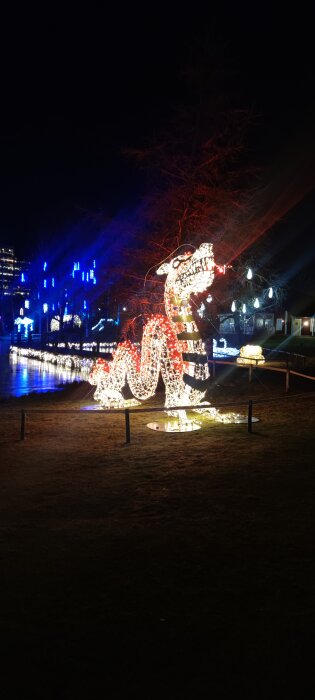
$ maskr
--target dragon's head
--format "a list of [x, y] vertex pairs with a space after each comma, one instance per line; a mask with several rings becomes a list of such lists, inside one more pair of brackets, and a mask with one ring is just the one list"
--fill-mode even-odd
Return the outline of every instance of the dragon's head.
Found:
[[188, 300], [191, 294], [196, 294], [204, 291], [212, 284], [214, 277], [214, 261], [212, 243], [203, 243], [192, 253], [189, 252], [178, 256], [174, 258], [170, 261], [162, 264], [157, 270], [157, 275], [167, 275], [165, 287], [165, 292], [169, 291], [180, 300]]

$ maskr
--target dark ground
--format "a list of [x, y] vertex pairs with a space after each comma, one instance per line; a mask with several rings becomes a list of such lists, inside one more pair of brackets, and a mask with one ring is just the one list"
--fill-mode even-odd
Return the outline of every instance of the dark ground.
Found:
[[[282, 400], [253, 407], [260, 421], [249, 436], [244, 425], [205, 424], [203, 430], [188, 434], [158, 434], [145, 428], [148, 421], [161, 419], [161, 414], [131, 416], [132, 443], [125, 445], [123, 416], [47, 414], [29, 414], [26, 442], [19, 442], [20, 407], [81, 408], [87, 387], [61, 395], [4, 402], [0, 407], [1, 483], [1, 622], [2, 698], [8, 699], [30, 695], [35, 698], [165, 698], [231, 698], [237, 694], [247, 698], [312, 698], [315, 607], [314, 586], [314, 393], [301, 398], [284, 399], [283, 377], [267, 382], [265, 376], [250, 387], [251, 397], [273, 398], [273, 390]], [[249, 385], [229, 379], [214, 390], [217, 401], [249, 397]], [[305, 384], [295, 386], [296, 391], [306, 390]]]

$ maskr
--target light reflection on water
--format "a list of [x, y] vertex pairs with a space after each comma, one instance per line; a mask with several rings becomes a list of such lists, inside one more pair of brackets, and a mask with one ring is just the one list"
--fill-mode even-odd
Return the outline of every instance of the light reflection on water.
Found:
[[21, 396], [33, 392], [37, 392], [58, 391], [58, 384], [87, 380], [88, 376], [88, 372], [84, 373], [77, 370], [73, 370], [48, 363], [44, 363], [37, 360], [33, 360], [9, 355], [8, 351], [2, 352], [0, 347], [0, 397], [3, 398], [11, 396]]

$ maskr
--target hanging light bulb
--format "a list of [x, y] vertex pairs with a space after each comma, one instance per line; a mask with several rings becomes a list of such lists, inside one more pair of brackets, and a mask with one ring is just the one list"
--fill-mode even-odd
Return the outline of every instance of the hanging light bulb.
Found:
[[234, 300], [233, 299], [231, 307], [231, 311], [234, 312], [236, 311], [236, 304]]
[[202, 302], [200, 306], [197, 310], [198, 315], [202, 318], [204, 317], [204, 312], [206, 307], [205, 306]]
[[268, 297], [271, 299], [273, 296], [273, 289], [274, 288], [270, 287], [268, 293]]
[[255, 298], [254, 305], [255, 308], [259, 308], [260, 306], [259, 299], [257, 298]]
[[246, 313], [246, 304], [244, 303], [242, 307], [242, 312], [245, 313]]
[[247, 279], [250, 280], [252, 279], [253, 275], [251, 268], [248, 268], [247, 275]]

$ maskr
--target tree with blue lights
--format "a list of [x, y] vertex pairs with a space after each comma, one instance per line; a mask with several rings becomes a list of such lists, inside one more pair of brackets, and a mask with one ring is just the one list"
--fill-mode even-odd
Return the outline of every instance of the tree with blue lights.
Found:
[[46, 335], [51, 331], [57, 331], [61, 336], [65, 330], [72, 332], [76, 329], [76, 333], [87, 334], [92, 301], [96, 296], [97, 283], [96, 260], [75, 261], [71, 264], [65, 260], [53, 261], [36, 259], [32, 264], [30, 272], [31, 296], [30, 302], [37, 316], [40, 335]]

